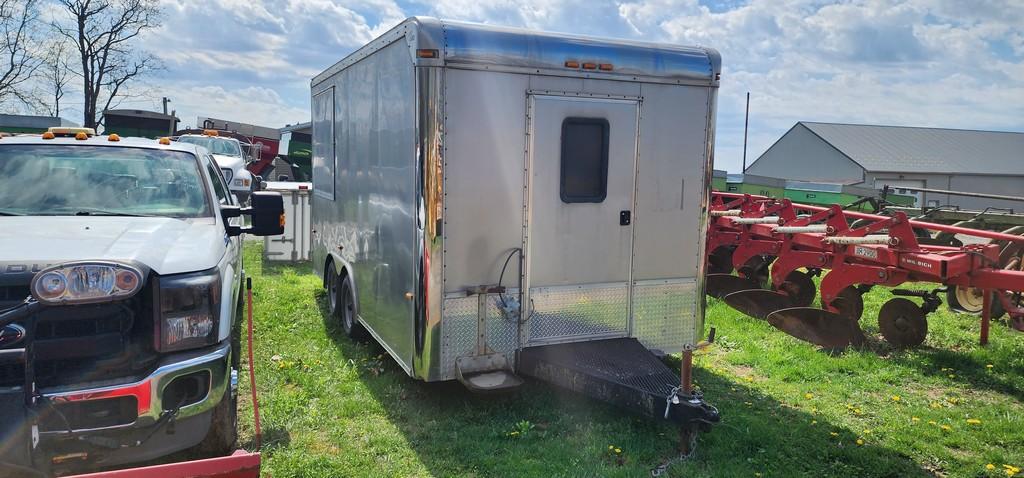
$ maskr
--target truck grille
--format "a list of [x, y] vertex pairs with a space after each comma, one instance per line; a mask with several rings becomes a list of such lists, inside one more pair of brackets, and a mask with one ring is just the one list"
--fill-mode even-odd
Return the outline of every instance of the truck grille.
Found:
[[13, 285], [11, 286], [0, 286], [0, 311], [6, 310], [17, 306], [23, 302], [30, 294], [30, 289], [28, 285]]
[[[34, 342], [34, 370], [37, 385], [42, 388], [101, 382], [113, 383], [130, 381], [150, 371], [158, 358], [153, 348], [153, 326], [151, 309], [142, 298], [150, 296], [148, 288], [130, 300], [106, 304], [52, 307], [46, 309], [37, 316], [36, 331]], [[0, 387], [21, 385], [24, 380], [24, 367], [19, 364], [0, 365]]]

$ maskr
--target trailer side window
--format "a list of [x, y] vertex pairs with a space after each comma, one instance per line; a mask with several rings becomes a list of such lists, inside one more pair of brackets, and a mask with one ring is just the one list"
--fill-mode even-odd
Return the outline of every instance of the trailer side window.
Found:
[[607, 120], [602, 118], [589, 118], [569, 117], [562, 122], [561, 149], [561, 167], [560, 190], [561, 200], [566, 203], [602, 203], [607, 195], [609, 124]]
[[312, 159], [313, 185], [314, 193], [333, 201], [335, 193], [335, 171], [336, 165], [334, 123], [335, 125], [334, 88], [331, 87], [313, 96], [312, 107], [313, 155]]

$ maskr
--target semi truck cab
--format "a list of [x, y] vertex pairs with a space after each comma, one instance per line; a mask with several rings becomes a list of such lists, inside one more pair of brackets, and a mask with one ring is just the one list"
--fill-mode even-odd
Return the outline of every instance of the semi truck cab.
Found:
[[[205, 150], [193, 144], [95, 134], [83, 129], [4, 138], [0, 144], [0, 424], [0, 475], [7, 476], [20, 469], [51, 471], [115, 466], [149, 460], [196, 446], [205, 454], [221, 454], [234, 450], [236, 439], [236, 390], [239, 353], [238, 331], [244, 276], [240, 234], [273, 235], [283, 232], [283, 209], [279, 194], [256, 192], [250, 208], [240, 208], [217, 164]], [[250, 228], [239, 227], [240, 215], [252, 215]]]

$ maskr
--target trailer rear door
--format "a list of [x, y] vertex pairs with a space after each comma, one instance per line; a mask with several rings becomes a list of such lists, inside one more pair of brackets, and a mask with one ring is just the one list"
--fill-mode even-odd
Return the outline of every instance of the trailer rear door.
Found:
[[526, 330], [528, 345], [627, 335], [629, 320], [629, 287], [632, 251], [634, 198], [639, 104], [637, 100], [565, 96], [532, 95], [530, 99], [529, 184], [529, 211], [526, 238], [528, 302], [532, 311]]

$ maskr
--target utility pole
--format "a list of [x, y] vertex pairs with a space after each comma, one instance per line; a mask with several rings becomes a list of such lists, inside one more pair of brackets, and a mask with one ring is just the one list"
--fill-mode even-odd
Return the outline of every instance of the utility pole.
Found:
[[747, 142], [748, 134], [749, 116], [750, 94], [749, 90], [746, 94], [746, 109], [745, 118], [744, 135], [743, 148], [742, 169], [741, 173], [744, 173], [747, 168]]
[[[172, 101], [167, 97], [162, 97], [163, 114], [168, 114], [168, 104]], [[749, 97], [748, 100], [749, 102]]]

